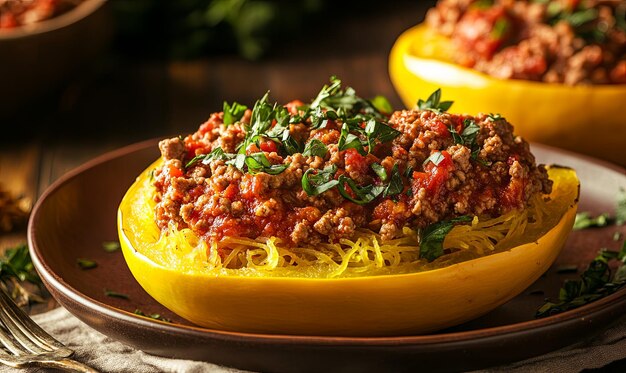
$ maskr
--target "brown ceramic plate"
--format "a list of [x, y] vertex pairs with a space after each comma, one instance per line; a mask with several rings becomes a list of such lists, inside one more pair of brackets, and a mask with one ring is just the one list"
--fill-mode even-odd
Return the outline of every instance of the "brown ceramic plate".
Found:
[[[134, 347], [156, 355], [201, 360], [244, 369], [262, 371], [369, 371], [426, 369], [439, 371], [480, 368], [510, 362], [545, 353], [589, 337], [608, 325], [626, 310], [626, 288], [598, 301], [565, 313], [541, 319], [533, 319], [534, 312], [547, 297], [556, 297], [563, 280], [576, 275], [559, 273], [558, 266], [576, 264], [581, 271], [601, 247], [617, 248], [620, 243], [612, 240], [616, 227], [580, 231], [572, 233], [563, 251], [550, 271], [522, 294], [483, 317], [457, 327], [428, 335], [370, 338], [264, 335], [217, 331], [194, 326], [174, 315], [155, 301], [137, 284], [125, 264], [121, 252], [107, 253], [102, 247], [103, 241], [117, 241], [116, 211], [122, 196], [138, 174], [159, 156], [155, 139], [124, 148], [100, 157], [65, 175], [46, 191], [35, 207], [29, 225], [28, 238], [34, 263], [44, 282], [58, 302], [83, 321], [99, 331]], [[580, 210], [595, 212], [614, 212], [615, 198], [620, 187], [626, 187], [626, 171], [597, 160], [534, 144], [534, 151], [540, 162], [566, 165], [577, 169], [582, 184]], [[136, 308], [147, 314], [158, 313], [174, 321], [166, 323], [134, 315]], [[83, 271], [77, 264], [78, 257], [96, 260], [98, 268]], [[105, 296], [105, 289], [127, 294], [129, 299]]]

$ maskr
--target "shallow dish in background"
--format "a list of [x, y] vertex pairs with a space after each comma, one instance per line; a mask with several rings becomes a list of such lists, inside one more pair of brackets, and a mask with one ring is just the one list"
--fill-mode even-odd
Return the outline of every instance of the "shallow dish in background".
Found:
[[112, 21], [107, 4], [107, 0], [86, 0], [74, 8], [55, 17], [36, 23], [9, 29], [0, 29], [0, 87], [11, 87], [8, 89], [4, 88], [0, 105], [0, 118], [11, 115], [28, 103], [53, 89], [87, 63], [92, 61], [104, 51], [112, 36], [113, 30]]
[[[615, 248], [618, 243], [612, 240], [615, 227], [574, 232], [553, 267], [524, 293], [483, 317], [454, 328], [427, 335], [369, 338], [269, 335], [217, 331], [195, 326], [173, 314], [148, 296], [132, 277], [120, 252], [108, 253], [102, 249], [102, 242], [117, 239], [115, 219], [119, 201], [139, 173], [159, 156], [156, 140], [134, 145], [105, 155], [65, 175], [46, 191], [35, 207], [29, 225], [28, 237], [34, 263], [46, 285], [58, 302], [90, 326], [111, 337], [155, 355], [202, 360], [243, 369], [263, 371], [414, 370], [418, 368], [431, 371], [473, 369], [501, 364], [548, 352], [574, 342], [598, 332], [626, 311], [626, 288], [603, 299], [575, 310], [538, 320], [532, 317], [546, 296], [555, 297], [566, 275], [558, 273], [555, 266], [577, 264], [582, 271], [600, 247]], [[582, 184], [580, 210], [596, 212], [614, 211], [615, 194], [620, 186], [626, 186], [626, 170], [602, 162], [540, 145], [532, 145], [539, 162], [563, 164], [576, 169]], [[133, 314], [137, 308], [147, 314], [158, 313], [175, 322], [169, 323], [149, 319]], [[77, 258], [96, 260], [98, 268], [81, 271], [76, 262]], [[104, 289], [127, 294], [129, 299], [107, 297]]]

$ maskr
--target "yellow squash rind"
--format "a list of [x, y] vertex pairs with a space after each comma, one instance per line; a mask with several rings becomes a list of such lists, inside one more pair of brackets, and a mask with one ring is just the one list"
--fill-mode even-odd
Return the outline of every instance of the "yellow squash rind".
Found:
[[402, 100], [407, 107], [414, 107], [419, 98], [424, 99], [437, 88], [442, 88], [443, 99], [455, 101], [450, 111], [460, 113], [500, 113], [515, 125], [515, 132], [528, 140], [548, 144], [595, 156], [626, 166], [626, 118], [624, 108], [626, 101], [626, 85], [573, 86], [518, 80], [500, 80], [474, 70], [450, 63], [452, 46], [448, 38], [437, 35], [423, 24], [405, 31], [397, 40], [390, 53], [389, 70], [392, 82]]
[[129, 190], [121, 203], [118, 214], [118, 229], [124, 257], [131, 271], [141, 286], [160, 303], [182, 317], [207, 328], [244, 332], [279, 334], [357, 336], [412, 335], [436, 330], [462, 323], [486, 313], [514, 297], [525, 289], [547, 270], [559, 253], [573, 225], [578, 197], [578, 182], [574, 170], [555, 168], [549, 170], [550, 176], [555, 182], [552, 197], [559, 199], [561, 208], [554, 210], [556, 225], [535, 241], [524, 244], [507, 251], [434, 270], [410, 274], [331, 279], [225, 276], [210, 274], [205, 271], [181, 271], [158, 264], [136, 249], [141, 238], [133, 224], [138, 223], [132, 214], [133, 204], [149, 177], [150, 168], [143, 173]]

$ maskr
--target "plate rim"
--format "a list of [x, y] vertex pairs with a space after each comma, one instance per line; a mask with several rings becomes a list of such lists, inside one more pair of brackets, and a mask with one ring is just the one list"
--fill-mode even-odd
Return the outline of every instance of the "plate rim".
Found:
[[[249, 333], [211, 329], [193, 325], [175, 324], [145, 318], [93, 299], [70, 286], [43, 261], [41, 252], [35, 239], [40, 207], [50, 195], [54, 193], [64, 185], [88, 170], [114, 159], [155, 146], [162, 137], [158, 137], [131, 144], [105, 153], [90, 160], [67, 172], [49, 186], [37, 200], [28, 223], [27, 232], [27, 239], [32, 261], [47, 286], [52, 286], [54, 290], [75, 301], [84, 307], [115, 320], [140, 326], [157, 329], [168, 334], [189, 335], [217, 340], [227, 340], [233, 342], [268, 342], [288, 344], [299, 344], [325, 346], [333, 345], [352, 346], [422, 346], [445, 345], [500, 337], [504, 335], [513, 336], [552, 327], [556, 324], [576, 322], [585, 322], [586, 318], [596, 315], [601, 315], [621, 306], [626, 299], [626, 287], [606, 297], [581, 307], [543, 318], [479, 329], [435, 334], [373, 337], [329, 336]], [[560, 153], [616, 172], [626, 177], [626, 169], [609, 162], [567, 150], [537, 143], [530, 143], [532, 149], [539, 149], [543, 151]]]

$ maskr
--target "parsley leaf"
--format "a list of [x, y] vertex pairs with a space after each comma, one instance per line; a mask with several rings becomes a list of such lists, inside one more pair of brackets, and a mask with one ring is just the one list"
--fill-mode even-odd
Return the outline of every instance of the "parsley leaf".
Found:
[[305, 156], [318, 156], [324, 159], [328, 152], [326, 145], [321, 141], [317, 139], [313, 139], [307, 143], [302, 154]]
[[398, 165], [394, 164], [391, 174], [390, 182], [385, 188], [383, 192], [383, 197], [395, 195], [401, 193], [404, 187], [401, 176], [398, 169]]
[[[558, 302], [547, 302], [536, 311], [535, 318], [543, 317], [552, 315], [582, 306], [613, 293], [624, 286], [626, 283], [626, 266], [623, 264], [626, 257], [626, 241], [619, 252], [606, 250], [601, 250], [585, 271], [580, 276], [580, 280], [566, 280], [559, 292], [559, 298]], [[611, 278], [611, 271], [608, 263], [613, 260], [618, 260], [622, 262]]]
[[473, 218], [469, 216], [461, 216], [450, 220], [442, 221], [430, 225], [420, 232], [420, 257], [428, 260], [429, 262], [434, 260], [443, 255], [443, 243], [446, 236], [454, 227], [458, 223], [470, 222]]
[[23, 244], [13, 248], [6, 250], [4, 254], [4, 258], [0, 258], [0, 279], [5, 280], [11, 278], [16, 278], [22, 281], [27, 281], [36, 284], [42, 283], [34, 267], [29, 252], [28, 247], [24, 244]]
[[185, 167], [186, 169], [192, 166], [199, 161], [206, 165], [210, 164], [213, 160], [226, 160], [232, 158], [223, 151], [221, 147], [217, 147], [207, 154], [201, 154], [197, 155], [188, 162], [186, 163]]
[[[250, 144], [257, 142], [261, 135], [271, 128], [273, 121], [275, 120], [282, 122], [289, 119], [289, 115], [285, 108], [279, 107], [276, 103], [272, 106], [269, 102], [269, 92], [266, 92], [262, 98], [256, 102], [251, 113], [250, 125], [247, 129], [246, 137], [243, 142], [239, 144], [239, 154], [245, 154], [246, 150]], [[279, 109], [281, 108], [285, 111]]]
[[247, 155], [243, 154], [239, 153], [240, 154], [232, 155], [232, 157], [229, 157], [229, 160], [225, 162], [227, 165], [231, 165], [243, 172], [244, 170], [245, 163]]
[[381, 181], [386, 181], [388, 176], [387, 177], [387, 173], [384, 167], [378, 163], [372, 163], [370, 167], [371, 167], [376, 174], [377, 174]]
[[121, 249], [120, 244], [119, 242], [115, 241], [106, 241], [102, 243], [102, 248], [107, 252], [113, 252], [117, 251]]
[[494, 39], [498, 40], [503, 38], [510, 28], [510, 24], [508, 20], [505, 18], [499, 18], [495, 23], [491, 32], [491, 37]]
[[490, 113], [486, 115], [490, 121], [495, 122], [495, 121], [503, 119], [502, 115], [497, 113], [496, 114]]
[[573, 227], [573, 230], [580, 230], [592, 227], [603, 227], [609, 225], [610, 221], [610, 217], [608, 213], [604, 213], [599, 215], [595, 217], [592, 217], [589, 212], [580, 212], [582, 213], [577, 213]]
[[[372, 201], [384, 192], [385, 187], [381, 185], [375, 185], [371, 184], [366, 186], [361, 186], [357, 185], [355, 181], [345, 175], [341, 175], [338, 180], [340, 182], [337, 186], [340, 193], [344, 198], [352, 202], [357, 204], [362, 205], [366, 204]], [[354, 198], [349, 194], [345, 188], [346, 183], [356, 196], [356, 198]]]
[[431, 94], [426, 101], [419, 99], [417, 103], [417, 107], [421, 110], [428, 110], [438, 112], [446, 112], [452, 105], [454, 101], [446, 101], [440, 102], [441, 98], [441, 89], [439, 88]]
[[380, 112], [386, 114], [390, 114], [393, 112], [393, 108], [389, 101], [388, 102], [387, 98], [381, 95], [376, 95], [371, 101], [372, 105]]
[[131, 298], [126, 294], [121, 293], [111, 290], [105, 289], [104, 292], [105, 295], [109, 297], [119, 298], [121, 299], [125, 299], [127, 300]]
[[353, 148], [357, 150], [362, 156], [367, 154], [364, 149], [361, 141], [359, 137], [351, 133], [348, 124], [344, 122], [341, 129], [340, 137], [338, 143], [338, 150], [342, 151]]
[[368, 121], [364, 130], [367, 138], [368, 149], [370, 153], [374, 147], [376, 139], [381, 143], [389, 142], [394, 139], [401, 134], [401, 132], [373, 118]]
[[77, 261], [78, 266], [82, 269], [92, 269], [97, 267], [97, 263], [96, 262], [92, 260], [79, 258]]
[[470, 148], [474, 148], [476, 145], [476, 138], [479, 132], [480, 132], [480, 128], [474, 121], [469, 119], [464, 119], [464, 129], [461, 134], [463, 141], [464, 145], [468, 145]]
[[434, 151], [423, 163], [423, 166], [427, 166], [428, 162], [432, 162], [435, 166], [438, 166], [444, 159], [444, 157], [442, 153], [438, 151]]
[[302, 152], [303, 151], [302, 146], [303, 145], [296, 140], [296, 139], [291, 136], [290, 131], [287, 130], [283, 132], [282, 141], [282, 147], [286, 154], [291, 155]]
[[145, 314], [142, 310], [138, 309], [135, 309], [134, 314], [145, 317], [170, 323], [172, 322], [171, 320], [164, 317], [157, 313], [149, 314]]
[[223, 122], [225, 126], [232, 124], [238, 121], [242, 118], [244, 114], [247, 109], [247, 106], [234, 102], [230, 106], [225, 100], [223, 106]]
[[[480, 131], [480, 128], [473, 119], [465, 119], [463, 122], [464, 128], [460, 135], [456, 130], [452, 124], [448, 129], [452, 136], [455, 144], [460, 144], [469, 148], [471, 152], [471, 159], [484, 163], [477, 159], [480, 151], [480, 146], [476, 143], [476, 138]], [[490, 163], [484, 162], [485, 165], [489, 165]]]
[[248, 173], [255, 174], [261, 172], [267, 173], [271, 175], [276, 175], [282, 173], [290, 164], [271, 164], [263, 152], [259, 152], [246, 156], [245, 157], [244, 161], [248, 169]]
[[345, 89], [341, 89], [341, 80], [334, 76], [332, 76], [330, 85], [325, 85], [307, 109], [303, 119], [310, 118], [312, 124], [311, 129], [323, 128], [329, 120], [339, 120], [344, 123], [355, 125], [365, 122], [373, 118], [384, 122], [387, 118], [384, 110], [389, 110], [391, 106], [384, 102], [382, 98], [376, 98], [371, 102], [356, 95], [355, 90], [349, 87]]
[[331, 189], [339, 184], [338, 180], [332, 179], [337, 170], [336, 165], [332, 165], [320, 170], [316, 170], [309, 168], [303, 175], [301, 182], [303, 190], [310, 196], [315, 196], [323, 193]]

